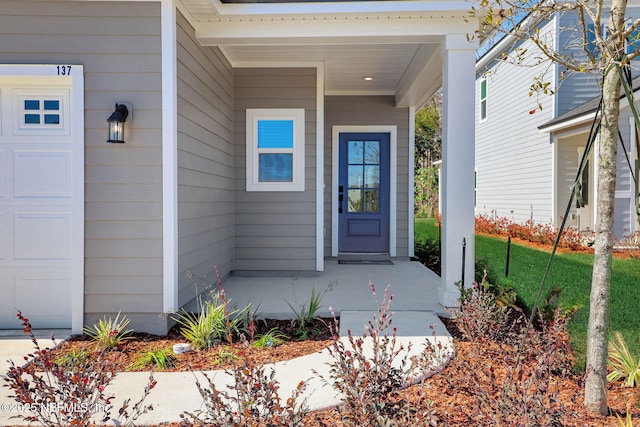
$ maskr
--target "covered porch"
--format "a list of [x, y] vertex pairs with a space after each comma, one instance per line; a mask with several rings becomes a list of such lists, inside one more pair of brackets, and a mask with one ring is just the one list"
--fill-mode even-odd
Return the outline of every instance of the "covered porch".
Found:
[[318, 315], [325, 317], [330, 317], [330, 306], [338, 316], [343, 311], [360, 311], [375, 312], [376, 302], [369, 281], [374, 284], [378, 300], [382, 300], [385, 287], [390, 284], [389, 292], [393, 295], [392, 308], [393, 312], [416, 311], [440, 313], [445, 312], [439, 301], [441, 281], [440, 277], [417, 261], [412, 261], [408, 258], [393, 258], [393, 265], [361, 264], [339, 264], [337, 258], [326, 258], [324, 272], [299, 272], [284, 274], [262, 272], [254, 275], [232, 275], [223, 281], [223, 286], [232, 306], [243, 307], [249, 303], [258, 308], [262, 318], [292, 318], [293, 314], [286, 301], [296, 308], [303, 304], [308, 304], [313, 287], [322, 296], [322, 307]]

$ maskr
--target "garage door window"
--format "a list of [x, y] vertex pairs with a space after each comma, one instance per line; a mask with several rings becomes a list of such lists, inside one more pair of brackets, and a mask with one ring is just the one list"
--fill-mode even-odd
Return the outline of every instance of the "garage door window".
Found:
[[39, 126], [59, 126], [61, 123], [61, 104], [60, 100], [43, 98], [39, 99], [28, 98], [23, 100], [22, 124], [28, 127]]

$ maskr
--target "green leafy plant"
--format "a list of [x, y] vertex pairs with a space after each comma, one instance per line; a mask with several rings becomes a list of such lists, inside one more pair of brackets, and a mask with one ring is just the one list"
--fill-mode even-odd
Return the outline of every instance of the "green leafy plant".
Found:
[[59, 365], [67, 368], [80, 365], [86, 361], [89, 356], [88, 352], [83, 349], [77, 349], [75, 348], [67, 352], [58, 358], [53, 362]]
[[266, 333], [257, 337], [257, 338], [252, 345], [259, 348], [266, 347], [275, 347], [279, 345], [284, 343], [288, 338], [286, 335], [276, 328], [272, 328]]
[[[184, 338], [188, 340], [196, 350], [209, 349], [223, 341], [232, 342], [234, 335], [238, 335], [246, 329], [251, 322], [254, 316], [258, 316], [260, 305], [254, 310], [250, 303], [242, 309], [230, 310], [230, 304], [231, 300], [227, 300], [219, 271], [216, 265], [217, 289], [205, 286], [204, 292], [200, 293], [200, 287], [204, 285], [206, 277], [199, 277], [188, 270], [187, 277], [193, 281], [196, 290], [197, 312], [189, 312], [184, 309], [170, 317], [180, 325], [180, 332]], [[203, 294], [208, 295], [210, 300], [203, 300]]]
[[623, 336], [619, 331], [615, 331], [613, 339], [609, 341], [609, 354], [608, 363], [611, 371], [607, 376], [608, 381], [624, 380], [623, 386], [633, 387], [637, 386], [640, 379], [640, 359], [630, 351]]
[[632, 418], [632, 412], [629, 404], [627, 404], [627, 408], [626, 415], [624, 419], [622, 418], [617, 414], [616, 415], [618, 422], [619, 427], [634, 427], [633, 421]]
[[140, 370], [145, 368], [151, 366], [161, 370], [174, 366], [176, 358], [171, 349], [159, 349], [157, 350], [148, 350], [137, 355], [131, 365], [131, 368], [135, 370]]
[[152, 373], [140, 399], [131, 406], [131, 399], [126, 399], [117, 411], [117, 418], [112, 418], [111, 413], [114, 409], [111, 402], [116, 396], [106, 394], [105, 390], [115, 377], [117, 370], [114, 364], [102, 358], [102, 353], [95, 358], [76, 359], [77, 363], [65, 367], [52, 361], [52, 353], [49, 349], [41, 347], [34, 335], [29, 320], [18, 311], [17, 316], [20, 320], [24, 331], [30, 338], [36, 350], [24, 357], [25, 365], [17, 366], [12, 360], [6, 374], [0, 377], [13, 394], [11, 397], [23, 407], [28, 408], [29, 413], [19, 413], [16, 418], [46, 426], [87, 426], [98, 420], [100, 424], [110, 420], [121, 426], [132, 426], [139, 416], [153, 409], [152, 405], [144, 405], [144, 401], [156, 384]]
[[130, 322], [130, 319], [125, 315], [121, 316], [121, 312], [118, 313], [114, 319], [105, 317], [92, 326], [83, 328], [83, 333], [90, 337], [96, 344], [100, 348], [104, 350], [112, 349], [126, 340], [131, 338], [128, 336], [132, 331], [132, 329], [125, 329]]
[[415, 242], [415, 256], [420, 262], [435, 273], [440, 274], [441, 270], [441, 257], [440, 242], [434, 239], [426, 238], [423, 240]]
[[[250, 302], [246, 307], [234, 314], [234, 318], [237, 322], [237, 328], [242, 332], [251, 333], [250, 329], [255, 326], [258, 320], [261, 316], [261, 303], [254, 307]], [[250, 326], [253, 324], [254, 326]]]
[[232, 362], [238, 359], [238, 351], [232, 347], [226, 346], [222, 346], [217, 352], [214, 359], [214, 365], [222, 365], [227, 363]]
[[209, 349], [225, 340], [230, 342], [234, 333], [239, 333], [239, 317], [232, 317], [240, 312], [236, 310], [232, 312], [228, 312], [228, 302], [223, 300], [217, 293], [214, 293], [211, 301], [206, 301], [200, 304], [199, 313], [193, 313], [183, 310], [171, 318], [181, 326], [180, 332], [184, 338], [188, 340], [196, 350]]
[[301, 339], [307, 339], [310, 333], [315, 333], [310, 328], [312, 321], [318, 318], [317, 313], [322, 306], [322, 299], [325, 293], [317, 293], [315, 286], [312, 289], [310, 298], [308, 303], [301, 304], [297, 310], [288, 300], [284, 299], [293, 312], [295, 317], [292, 321], [292, 325], [296, 330], [296, 335]]

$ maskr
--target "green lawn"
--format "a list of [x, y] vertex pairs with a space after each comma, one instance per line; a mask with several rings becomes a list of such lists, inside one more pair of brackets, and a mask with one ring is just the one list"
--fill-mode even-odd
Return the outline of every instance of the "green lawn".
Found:
[[[580, 307], [569, 325], [569, 329], [578, 367], [584, 367], [590, 286], [593, 255], [573, 253], [555, 256], [543, 290], [543, 296], [554, 287], [561, 288], [560, 307]], [[476, 258], [482, 257], [488, 261], [495, 271], [498, 284], [510, 285], [516, 290], [521, 301], [528, 307], [532, 306], [548, 260], [549, 253], [519, 245], [512, 244], [509, 277], [505, 277], [506, 250], [507, 242], [499, 239], [482, 236], [475, 236]], [[610, 312], [610, 332], [617, 330], [622, 332], [634, 354], [640, 354], [640, 259], [617, 259], [613, 260], [611, 287]], [[438, 232], [433, 219], [416, 219], [415, 232], [417, 241], [437, 238]]]

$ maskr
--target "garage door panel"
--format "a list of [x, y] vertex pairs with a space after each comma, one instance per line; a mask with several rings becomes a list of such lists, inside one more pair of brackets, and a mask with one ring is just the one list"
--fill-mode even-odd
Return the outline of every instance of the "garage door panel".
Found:
[[21, 327], [15, 316], [16, 309], [20, 309], [36, 328], [68, 328], [81, 329], [83, 306], [84, 210], [84, 145], [82, 123], [84, 100], [82, 94], [82, 66], [73, 67], [75, 74], [59, 77], [56, 66], [0, 65], [0, 329]]
[[[3, 238], [0, 238], [0, 261], [3, 261], [7, 259], [9, 255], [9, 249], [11, 246], [11, 235], [7, 218], [8, 214], [4, 211], [0, 210], [0, 235]], [[0, 276], [1, 279], [4, 276]]]
[[[15, 282], [15, 293], [16, 301], [20, 301], [21, 307], [17, 307], [30, 319], [35, 327], [44, 322], [51, 327], [57, 327], [63, 325], [68, 325], [68, 320], [70, 316], [70, 310], [68, 299], [70, 287], [69, 278], [69, 272], [62, 269], [56, 275], [55, 271], [30, 272], [17, 275]], [[34, 295], [39, 296], [34, 299]]]
[[14, 292], [15, 288], [15, 278], [11, 271], [5, 270], [0, 270], [0, 283], [2, 291], [2, 296], [0, 299], [0, 325], [5, 325], [5, 327], [13, 326], [17, 329], [20, 325], [15, 316], [16, 311], [15, 306], [15, 296]]
[[14, 256], [16, 260], [57, 260], [72, 259], [72, 244], [71, 240], [72, 220], [72, 213], [58, 212], [23, 212], [14, 214]]
[[[8, 182], [8, 177], [6, 173], [0, 173], [0, 201], [6, 197]], [[6, 158], [6, 151], [0, 146], [0, 169], [4, 171], [9, 171], [9, 162]], [[1, 134], [0, 136], [0, 142], [1, 140]]]
[[14, 150], [14, 196], [18, 198], [38, 198], [42, 197], [61, 198], [68, 198], [72, 197], [71, 160], [71, 152], [67, 151], [25, 150]]

